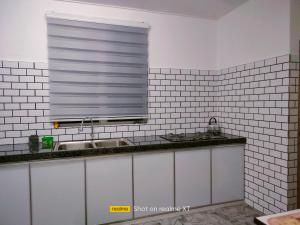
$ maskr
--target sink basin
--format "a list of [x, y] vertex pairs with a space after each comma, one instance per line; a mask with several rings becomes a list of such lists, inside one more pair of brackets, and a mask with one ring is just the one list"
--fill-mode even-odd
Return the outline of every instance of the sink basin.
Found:
[[130, 142], [128, 140], [124, 139], [110, 139], [106, 140], [98, 140], [94, 141], [95, 146], [98, 148], [104, 148], [117, 147], [126, 146], [130, 145]]
[[57, 142], [54, 148], [54, 151], [73, 150], [80, 150], [91, 149], [104, 148], [118, 147], [131, 145], [131, 144], [128, 140], [121, 138], [119, 139], [105, 139], [90, 141], [82, 141], [62, 142]]
[[73, 142], [58, 142], [55, 147], [54, 150], [59, 150], [57, 151], [66, 150], [78, 150], [89, 149], [93, 149], [94, 147], [93, 143], [90, 141], [75, 141]]

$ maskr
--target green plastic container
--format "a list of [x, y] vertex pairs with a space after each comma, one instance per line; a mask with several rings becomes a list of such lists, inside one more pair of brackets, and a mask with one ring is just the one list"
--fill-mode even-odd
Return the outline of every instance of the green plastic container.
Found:
[[52, 149], [53, 147], [53, 137], [51, 136], [46, 136], [42, 137], [42, 148], [45, 149]]

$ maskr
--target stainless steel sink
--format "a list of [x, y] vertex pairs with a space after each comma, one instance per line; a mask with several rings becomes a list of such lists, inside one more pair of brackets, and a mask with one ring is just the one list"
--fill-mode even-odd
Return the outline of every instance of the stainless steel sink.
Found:
[[89, 149], [93, 149], [94, 147], [93, 143], [90, 141], [76, 141], [72, 142], [57, 142], [54, 149], [55, 150], [59, 151], [64, 150], [76, 150]]
[[121, 139], [104, 139], [89, 141], [82, 141], [62, 142], [58, 142], [55, 144], [54, 151], [73, 150], [80, 150], [91, 149], [104, 148], [118, 147], [131, 145], [131, 143], [127, 140], [123, 138], [119, 138]]
[[126, 146], [130, 145], [130, 142], [128, 140], [124, 139], [109, 139], [107, 140], [98, 140], [94, 141], [94, 143], [97, 149], [98, 148], [104, 148], [117, 147]]

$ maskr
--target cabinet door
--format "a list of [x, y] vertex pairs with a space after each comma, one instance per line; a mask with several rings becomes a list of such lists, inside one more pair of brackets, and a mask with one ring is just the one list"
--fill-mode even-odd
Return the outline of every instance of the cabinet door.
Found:
[[[134, 207], [148, 207], [149, 210], [151, 206], [152, 207], [167, 207], [174, 206], [174, 168], [173, 155], [172, 151], [167, 153], [145, 154], [138, 155], [134, 155]], [[135, 211], [135, 217], [138, 217], [153, 214], [160, 213], [156, 211], [147, 211]]]
[[132, 160], [131, 156], [120, 156], [118, 157], [111, 157], [91, 159], [86, 161], [87, 197], [87, 209], [88, 225], [92, 225], [112, 222], [115, 221], [130, 219], [132, 218], [132, 213], [109, 213], [109, 205], [130, 205], [132, 209]]
[[228, 146], [221, 146], [212, 148], [212, 203], [218, 203], [231, 201], [244, 199], [244, 145], [232, 145]]
[[196, 206], [201, 206], [210, 204], [211, 200], [211, 184], [210, 161], [210, 148], [202, 148], [204, 149], [181, 151], [175, 152], [175, 192], [176, 206], [180, 207], [187, 206], [195, 207]]
[[0, 169], [0, 224], [3, 225], [18, 225], [16, 224], [29, 225], [30, 223], [30, 202], [29, 179], [29, 165], [23, 165], [15, 165], [1, 166]]
[[51, 162], [37, 163], [32, 165], [31, 169], [32, 189], [32, 203], [33, 225], [52, 225], [56, 224], [71, 225], [81, 225], [85, 224], [85, 206], [84, 173], [84, 161], [53, 161]]

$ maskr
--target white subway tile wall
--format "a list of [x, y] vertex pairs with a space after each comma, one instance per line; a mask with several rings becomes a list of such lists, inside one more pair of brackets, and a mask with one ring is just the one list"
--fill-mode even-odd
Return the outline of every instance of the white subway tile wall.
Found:
[[[176, 133], [180, 133], [184, 132], [189, 133], [200, 131], [205, 131], [209, 118], [213, 115], [214, 97], [213, 83], [216, 75], [216, 71], [207, 71], [183, 69], [165, 69], [155, 68], [149, 70], [149, 119], [147, 124], [133, 125], [115, 125], [99, 127], [96, 128], [96, 138], [126, 137], [150, 135], [161, 135], [172, 132]], [[49, 93], [47, 64], [43, 63], [1, 61], [0, 76], [1, 82], [0, 86], [1, 90], [0, 105], [1, 109], [0, 122], [0, 145], [26, 143], [28, 142], [28, 138], [31, 134], [46, 135], [54, 135], [55, 141], [70, 140], [90, 139], [90, 128], [86, 128], [81, 133], [78, 128], [65, 128], [53, 129], [48, 117], [49, 113]]]
[[224, 132], [247, 137], [247, 142], [245, 152], [245, 198], [247, 203], [266, 214], [275, 213], [296, 208], [297, 166], [297, 139], [298, 117], [298, 95], [299, 73], [299, 58], [294, 56], [286, 55], [259, 61], [245, 65], [221, 70], [218, 80], [216, 84], [215, 111], [220, 122]]
[[[206, 130], [209, 117], [216, 116], [223, 128], [224, 132], [243, 136], [247, 138], [245, 154], [245, 197], [248, 204], [267, 214], [296, 208], [296, 186], [298, 98], [299, 56], [285, 55], [216, 71], [160, 68], [150, 68], [149, 73], [149, 119], [147, 124], [133, 125], [118, 125], [100, 126], [95, 128], [97, 138], [128, 137], [150, 135], [162, 135], [168, 133], [189, 133]], [[49, 119], [49, 93], [47, 64], [34, 62], [0, 61], [0, 145], [10, 144], [27, 143], [29, 136], [33, 134], [54, 136], [56, 141], [77, 140], [89, 139], [91, 130], [88, 126], [81, 132], [76, 128], [65, 128], [53, 129]]]

